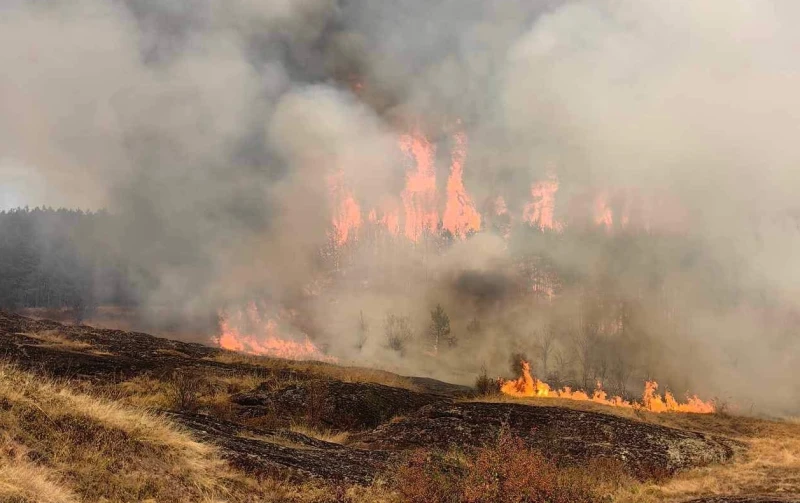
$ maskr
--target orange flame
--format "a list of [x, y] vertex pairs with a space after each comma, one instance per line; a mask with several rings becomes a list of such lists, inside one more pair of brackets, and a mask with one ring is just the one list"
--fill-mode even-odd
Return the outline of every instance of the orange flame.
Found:
[[463, 184], [463, 173], [467, 147], [467, 136], [462, 132], [454, 134], [455, 143], [452, 154], [451, 170], [447, 185], [447, 201], [443, 218], [443, 227], [449, 231], [455, 236], [462, 238], [466, 237], [469, 233], [480, 230], [481, 222], [481, 216], [476, 210], [470, 197]]
[[608, 202], [608, 197], [606, 193], [601, 193], [596, 196], [594, 202], [594, 220], [596, 224], [605, 226], [608, 231], [613, 227], [613, 213]]
[[601, 388], [599, 382], [596, 390], [590, 395], [583, 391], [572, 391], [570, 387], [565, 387], [560, 390], [554, 390], [546, 383], [531, 375], [529, 362], [522, 362], [522, 375], [518, 379], [502, 382], [501, 391], [505, 394], [516, 397], [536, 397], [559, 398], [581, 401], [589, 401], [615, 407], [640, 408], [656, 413], [669, 412], [712, 413], [716, 410], [713, 403], [704, 401], [695, 395], [687, 398], [687, 402], [683, 403], [678, 402], [668, 390], [663, 397], [655, 393], [659, 385], [654, 381], [646, 381], [642, 403], [627, 401], [617, 396], [609, 397]]
[[493, 209], [495, 216], [499, 216], [508, 214], [508, 209], [507, 204], [503, 196], [498, 196], [494, 199], [493, 204]]
[[507, 204], [503, 196], [501, 195], [495, 198], [490, 202], [489, 217], [493, 223], [496, 229], [505, 239], [509, 239], [511, 234], [511, 219]]
[[436, 180], [434, 166], [435, 147], [418, 130], [409, 134], [401, 136], [399, 143], [400, 148], [407, 157], [413, 162], [415, 169], [406, 174], [406, 185], [401, 196], [405, 211], [404, 233], [409, 240], [416, 242], [427, 231], [434, 231], [438, 224], [437, 201]]
[[374, 225], [385, 228], [391, 236], [398, 236], [400, 229], [399, 212], [396, 204], [384, 203], [380, 212], [374, 208], [369, 213], [368, 218], [369, 222]]
[[238, 310], [231, 316], [224, 312], [220, 312], [220, 335], [218, 341], [220, 347], [226, 349], [250, 354], [297, 360], [307, 360], [336, 361], [336, 359], [326, 355], [322, 352], [305, 336], [303, 342], [283, 338], [280, 336], [278, 323], [274, 319], [265, 317], [261, 314], [255, 304], [251, 303], [245, 310]]
[[344, 173], [340, 171], [328, 177], [329, 193], [330, 191], [333, 207], [332, 223], [334, 240], [338, 246], [345, 244], [351, 237], [355, 238], [357, 232], [362, 224], [361, 209], [352, 192], [345, 187], [344, 178]]
[[547, 179], [535, 183], [531, 185], [531, 194], [533, 201], [524, 207], [523, 216], [523, 220], [527, 222], [532, 226], [538, 227], [541, 229], [557, 230], [560, 226], [554, 219], [555, 195], [559, 188], [559, 183], [558, 178], [554, 175], [550, 175]]

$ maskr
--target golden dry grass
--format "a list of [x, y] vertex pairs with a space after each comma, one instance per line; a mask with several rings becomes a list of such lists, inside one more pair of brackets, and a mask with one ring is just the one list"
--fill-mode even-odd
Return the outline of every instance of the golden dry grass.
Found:
[[773, 420], [716, 413], [712, 414], [655, 413], [627, 408], [618, 408], [595, 403], [553, 398], [517, 398], [504, 395], [497, 395], [468, 400], [473, 401], [508, 403], [521, 403], [533, 406], [555, 406], [599, 412], [651, 423], [726, 437], [743, 444], [730, 463], [699, 468], [686, 471], [663, 483], [633, 484], [619, 491], [613, 500], [622, 503], [635, 503], [677, 502], [693, 497], [738, 494], [775, 493], [795, 494], [800, 493], [800, 422], [795, 418]]
[[[256, 372], [219, 372], [209, 371], [196, 375], [198, 381], [195, 407], [200, 410], [207, 411], [218, 417], [227, 418], [231, 416], [233, 407], [231, 400], [233, 394], [253, 390], [266, 380]], [[92, 393], [111, 397], [123, 404], [139, 408], [154, 409], [174, 409], [176, 405], [170, 375], [158, 377], [147, 374], [142, 374], [125, 381], [108, 385], [96, 386]]]
[[[121, 501], [151, 498], [169, 499], [173, 501], [200, 501], [214, 496], [222, 490], [219, 477], [227, 469], [211, 447], [197, 442], [161, 418], [142, 411], [124, 408], [117, 404], [74, 392], [56, 384], [4, 364], [0, 369], [0, 400], [4, 405], [0, 411], [0, 427], [4, 431], [6, 445], [14, 445], [16, 452], [23, 451], [46, 471], [50, 470], [61, 474], [63, 484], [83, 499], [98, 500], [103, 497]], [[14, 462], [6, 449], [5, 461], [22, 470], [27, 467]]]
[[328, 430], [321, 430], [302, 424], [292, 424], [289, 429], [293, 432], [302, 434], [306, 436], [327, 442], [340, 444], [344, 444], [348, 440], [349, 432], [336, 432]]
[[313, 503], [333, 501], [331, 488], [321, 483], [289, 484], [280, 480], [256, 479], [234, 469], [221, 459], [213, 446], [201, 443], [163, 417], [104, 399], [78, 393], [68, 388], [70, 384], [49, 381], [6, 364], [0, 364], [0, 501], [65, 503], [105, 501], [200, 502], [280, 502]]
[[54, 330], [45, 331], [25, 334], [27, 336], [41, 342], [41, 346], [57, 347], [61, 349], [68, 349], [80, 351], [87, 350], [92, 348], [91, 344], [81, 341], [70, 339], [65, 337]]
[[224, 351], [210, 358], [214, 361], [232, 364], [246, 364], [275, 370], [294, 371], [300, 373], [307, 373], [315, 377], [335, 379], [346, 382], [360, 382], [382, 384], [388, 386], [403, 388], [415, 391], [420, 391], [408, 378], [390, 372], [369, 368], [341, 366], [321, 362], [307, 361], [293, 361], [261, 356], [249, 355], [228, 351]]
[[25, 459], [25, 453], [6, 440], [3, 446], [4, 454], [0, 460], [0, 501], [27, 503], [76, 503], [80, 500], [73, 492], [59, 483], [57, 475], [45, 467], [35, 465]]
[[730, 463], [699, 468], [687, 471], [660, 485], [644, 486], [619, 495], [619, 502], [636, 502], [679, 501], [696, 496], [752, 494], [758, 493], [777, 494], [800, 494], [800, 425], [789, 421], [772, 420], [716, 414], [710, 415], [673, 414], [653, 420], [665, 425], [725, 436], [743, 443], [745, 448], [738, 452]]

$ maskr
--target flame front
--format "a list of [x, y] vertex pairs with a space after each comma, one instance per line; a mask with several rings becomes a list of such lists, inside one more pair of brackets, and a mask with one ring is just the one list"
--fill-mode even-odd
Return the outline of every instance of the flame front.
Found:
[[601, 388], [599, 382], [596, 390], [590, 395], [583, 391], [573, 391], [568, 387], [557, 390], [552, 389], [548, 384], [531, 375], [529, 362], [522, 362], [522, 375], [517, 379], [504, 382], [501, 387], [502, 393], [516, 397], [531, 397], [558, 398], [582, 401], [589, 401], [615, 407], [640, 408], [657, 413], [665, 412], [712, 413], [716, 410], [712, 402], [703, 401], [695, 395], [687, 398], [687, 402], [679, 403], [668, 390], [662, 398], [657, 392], [658, 384], [654, 381], [647, 381], [641, 402], [627, 401], [618, 396], [610, 397]]
[[399, 211], [396, 203], [386, 202], [382, 205], [381, 210], [373, 208], [368, 215], [368, 220], [373, 226], [377, 226], [384, 229], [393, 237], [398, 236], [400, 231], [400, 222]]
[[451, 170], [447, 185], [447, 201], [442, 221], [444, 229], [449, 231], [455, 236], [465, 238], [469, 233], [479, 231], [481, 226], [481, 217], [474, 207], [472, 200], [465, 188], [463, 181], [464, 166], [467, 148], [467, 136], [462, 131], [454, 136], [455, 143], [452, 154]]
[[611, 230], [613, 226], [613, 212], [608, 201], [608, 195], [605, 193], [601, 193], [596, 196], [594, 202], [594, 220], [596, 224], [604, 226], [607, 230]]
[[527, 222], [532, 226], [542, 229], [555, 230], [560, 226], [554, 221], [555, 196], [559, 188], [559, 182], [556, 176], [552, 175], [546, 179], [532, 184], [531, 189], [532, 202], [525, 206], [523, 214], [523, 220]]
[[413, 164], [415, 169], [409, 171], [406, 176], [406, 185], [401, 196], [405, 211], [404, 234], [410, 241], [417, 242], [424, 233], [435, 231], [438, 224], [436, 179], [434, 166], [435, 148], [422, 133], [415, 131], [400, 138], [400, 148]]
[[274, 319], [261, 314], [255, 304], [251, 302], [246, 309], [236, 311], [231, 315], [225, 312], [220, 312], [220, 335], [218, 341], [220, 348], [251, 354], [297, 360], [308, 360], [335, 361], [336, 359], [326, 355], [321, 351], [305, 336], [302, 342], [281, 337], [278, 322]]
[[338, 246], [345, 244], [350, 238], [355, 238], [356, 234], [362, 223], [361, 210], [359, 205], [352, 192], [345, 186], [344, 177], [344, 173], [340, 171], [328, 177], [329, 191], [331, 195], [333, 209], [332, 216], [333, 238]]

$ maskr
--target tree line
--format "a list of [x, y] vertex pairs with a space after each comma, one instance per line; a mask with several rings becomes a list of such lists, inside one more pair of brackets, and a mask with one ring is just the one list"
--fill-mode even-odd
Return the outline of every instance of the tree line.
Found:
[[71, 309], [77, 321], [81, 321], [99, 304], [109, 304], [121, 306], [134, 304], [136, 300], [135, 290], [131, 284], [129, 266], [124, 257], [105, 236], [109, 236], [115, 224], [113, 217], [105, 211], [89, 212], [77, 210], [44, 208], [0, 210], [0, 309], [42, 308]]

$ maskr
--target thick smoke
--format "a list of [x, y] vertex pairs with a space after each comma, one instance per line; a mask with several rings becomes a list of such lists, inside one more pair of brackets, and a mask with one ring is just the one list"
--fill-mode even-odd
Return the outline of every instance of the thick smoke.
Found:
[[[15, 1], [0, 5], [0, 203], [107, 209], [119, 217], [120, 227], [109, 238], [130, 261], [157, 281], [141, 281], [143, 307], [177, 306], [187, 316], [205, 316], [221, 307], [263, 298], [276, 305], [291, 305], [319, 280], [330, 230], [329, 177], [340, 172], [365, 209], [402, 192], [406, 167], [397, 146], [398, 135], [417, 127], [436, 143], [438, 160], [447, 156], [451, 132], [463, 129], [469, 140], [464, 183], [478, 206], [502, 193], [511, 214], [519, 215], [530, 198], [530, 184], [552, 175], [560, 179], [555, 219], [569, 221], [573, 203], [588, 191], [625, 190], [646, 201], [649, 221], [666, 232], [662, 240], [616, 240], [613, 250], [584, 239], [518, 238], [507, 242], [497, 233], [482, 233], [439, 254], [397, 253], [387, 262], [364, 250], [356, 251], [344, 279], [306, 305], [322, 341], [338, 356], [468, 381], [481, 363], [503, 373], [511, 351], [534, 351], [548, 325], [586, 325], [590, 316], [579, 306], [587, 291], [568, 284], [550, 308], [534, 309], [513, 299], [520, 287], [509, 257], [540, 252], [556, 269], [592, 279], [601, 301], [617, 307], [638, 298], [630, 326], [641, 328], [623, 352], [639, 366], [630, 377], [653, 377], [769, 411], [788, 412], [799, 391], [791, 377], [800, 357], [800, 340], [790, 327], [769, 318], [796, 309], [800, 268], [792, 253], [800, 243], [796, 217], [800, 147], [794, 136], [800, 114], [799, 7], [790, 1], [502, 1], [464, 0], [381, 2], [367, 0]], [[415, 332], [424, 332], [429, 310], [439, 302], [452, 314], [454, 329], [466, 334], [468, 321], [482, 319], [480, 335], [441, 362], [397, 356], [378, 339], [386, 313], [409, 315]], [[678, 321], [648, 291], [647, 279], [660, 267], [669, 272], [660, 287]], [[362, 312], [370, 325], [370, 339], [359, 342], [356, 326]], [[437, 162], [438, 180], [446, 180], [445, 162]], [[562, 360], [575, 344], [562, 339]]]

